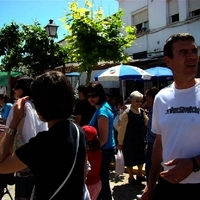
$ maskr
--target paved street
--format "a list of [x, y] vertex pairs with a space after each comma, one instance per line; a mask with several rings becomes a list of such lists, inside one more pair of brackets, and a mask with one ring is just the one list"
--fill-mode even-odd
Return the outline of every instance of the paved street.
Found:
[[[116, 176], [114, 170], [111, 170], [110, 173], [110, 184], [112, 189], [113, 195], [113, 200], [132, 200], [136, 199], [136, 196], [137, 194], [141, 194], [142, 190], [143, 189], [145, 185], [141, 186], [137, 186], [128, 184], [128, 177], [127, 173], [122, 174], [124, 175]], [[15, 188], [13, 184], [13, 186], [9, 186], [8, 184], [8, 188], [14, 200], [14, 190]], [[8, 194], [5, 194], [2, 200], [10, 200], [10, 198]]]
[[114, 171], [111, 171], [110, 174], [110, 184], [112, 189], [113, 195], [113, 200], [134, 200], [136, 199], [136, 195], [141, 194], [145, 186], [145, 181], [143, 185], [139, 186], [128, 184], [128, 174], [126, 173], [117, 177], [116, 176]]

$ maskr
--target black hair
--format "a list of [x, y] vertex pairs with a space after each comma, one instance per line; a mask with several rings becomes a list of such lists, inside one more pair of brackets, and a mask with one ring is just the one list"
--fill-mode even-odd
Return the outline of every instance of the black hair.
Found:
[[158, 93], [158, 90], [155, 86], [150, 88], [146, 91], [146, 96], [150, 96], [154, 99], [157, 93]]
[[0, 98], [2, 101], [3, 99], [5, 103], [13, 103], [10, 97], [6, 94], [0, 94]]
[[193, 42], [195, 42], [195, 39], [191, 34], [187, 33], [178, 33], [176, 34], [171, 35], [168, 39], [167, 39], [163, 49], [164, 51], [164, 56], [167, 56], [172, 59], [173, 57], [173, 44], [178, 41], [182, 41], [189, 40]]
[[29, 99], [32, 99], [32, 94], [30, 88], [30, 86], [34, 79], [30, 77], [26, 76], [22, 76], [24, 77], [20, 77], [19, 80], [18, 78], [15, 84], [14, 89], [21, 89], [23, 92], [21, 96], [19, 97], [21, 98], [27, 96], [29, 96]]
[[87, 87], [84, 85], [79, 85], [77, 89], [80, 94], [81, 91], [86, 98], [87, 92]]
[[99, 82], [95, 81], [91, 83], [87, 86], [87, 94], [92, 93], [94, 93], [98, 95], [99, 97], [99, 102], [97, 104], [99, 105], [107, 101], [106, 95], [105, 91], [103, 87]]
[[74, 104], [74, 92], [72, 88], [71, 84], [67, 77], [61, 72], [57, 71], [50, 71], [38, 76], [37, 76], [31, 85], [31, 90], [33, 94], [33, 99], [36, 111], [46, 120], [48, 121], [56, 119], [65, 119], [70, 117], [72, 113]]

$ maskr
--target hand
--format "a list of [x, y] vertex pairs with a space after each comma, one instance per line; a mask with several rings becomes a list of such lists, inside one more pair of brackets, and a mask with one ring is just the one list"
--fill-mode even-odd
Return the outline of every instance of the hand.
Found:
[[190, 158], [176, 158], [178, 159], [171, 160], [165, 163], [163, 163], [167, 166], [174, 166], [174, 167], [168, 170], [161, 172], [160, 175], [162, 178], [172, 183], [178, 183], [180, 182], [189, 176], [193, 170], [193, 166], [192, 162]]
[[146, 186], [142, 194], [141, 199], [142, 200], [150, 200], [152, 196], [152, 192], [154, 191], [150, 192], [148, 189], [148, 186]]
[[26, 97], [21, 98], [16, 101], [13, 108], [14, 109], [13, 112], [13, 117], [12, 119], [9, 127], [15, 129], [17, 128], [18, 124], [20, 121], [25, 115], [25, 109], [24, 109], [26, 101], [28, 100], [28, 99], [27, 95]]
[[122, 150], [123, 146], [124, 145], [119, 145], [118, 143], [117, 148], [118, 150]]

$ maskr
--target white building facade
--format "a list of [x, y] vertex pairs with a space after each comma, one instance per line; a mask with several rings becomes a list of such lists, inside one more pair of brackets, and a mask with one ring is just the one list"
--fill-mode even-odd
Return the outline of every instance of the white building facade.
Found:
[[[167, 38], [171, 35], [175, 33], [182, 32], [187, 32], [192, 34], [195, 38], [198, 48], [200, 56], [200, 0], [115, 0], [118, 1], [119, 7], [124, 11], [124, 15], [122, 19], [124, 26], [135, 26], [137, 29], [137, 37], [133, 45], [129, 48], [124, 50], [127, 54], [133, 57], [134, 62], [130, 64], [144, 69], [155, 66], [163, 66], [165, 65], [163, 57], [163, 47]], [[126, 98], [134, 90], [138, 90], [143, 93], [149, 87], [156, 84], [160, 90], [171, 82], [160, 82], [160, 86], [156, 83], [151, 82], [147, 82], [125, 81], [123, 85], [119, 82], [113, 82], [110, 81], [106, 82], [101, 82], [108, 94], [111, 89], [119, 89], [118, 91], [121, 96], [122, 87], [124, 87]], [[79, 78], [79, 84], [86, 84], [86, 72], [83, 72]], [[104, 70], [93, 70], [90, 81], [93, 81], [95, 76], [102, 72]], [[75, 80], [75, 78], [71, 78], [72, 84]], [[62, 44], [65, 45], [64, 40]], [[199, 76], [200, 78], [200, 70], [199, 72]]]
[[195, 38], [199, 51], [200, 53], [200, 0], [118, 0], [119, 4], [119, 8], [123, 9], [124, 11], [123, 21], [126, 26], [130, 25], [132, 26], [136, 26], [137, 30], [137, 38], [132, 47], [124, 51], [127, 53], [134, 56], [140, 55], [140, 58], [146, 58], [150, 59], [163, 56], [163, 47], [167, 38], [171, 35], [175, 33], [182, 32], [187, 32], [192, 34]]

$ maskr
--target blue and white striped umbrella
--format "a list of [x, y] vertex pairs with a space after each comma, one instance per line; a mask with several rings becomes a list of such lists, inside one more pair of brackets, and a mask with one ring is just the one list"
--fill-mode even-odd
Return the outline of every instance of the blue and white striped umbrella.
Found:
[[142, 69], [138, 67], [129, 65], [125, 65], [121, 64], [121, 65], [114, 66], [107, 69], [100, 74], [93, 78], [97, 81], [111, 81], [128, 80], [150, 80], [152, 76], [151, 74]]

